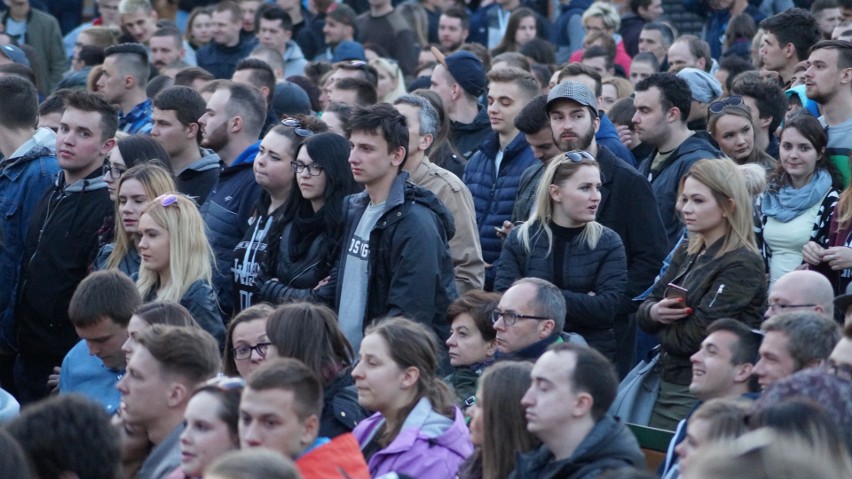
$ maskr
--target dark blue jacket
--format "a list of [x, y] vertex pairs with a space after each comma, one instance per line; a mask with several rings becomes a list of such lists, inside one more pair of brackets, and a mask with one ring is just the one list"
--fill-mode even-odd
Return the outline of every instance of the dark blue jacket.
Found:
[[[499, 22], [497, 12], [500, 7], [499, 3], [494, 2], [483, 8], [479, 8], [470, 18], [470, 26], [467, 41], [479, 43], [490, 49], [497, 45], [489, 45], [489, 28], [497, 28]], [[537, 36], [544, 39], [549, 39], [551, 28], [548, 20], [538, 13], [534, 11], [537, 25]]]
[[522, 133], [518, 134], [506, 147], [500, 167], [500, 172], [496, 171], [496, 157], [499, 151], [498, 135], [494, 132], [469, 161], [465, 169], [464, 182], [470, 190], [473, 197], [478, 231], [484, 259], [487, 264], [492, 264], [491, 268], [486, 268], [486, 289], [491, 289], [496, 273], [496, 269], [502, 246], [502, 240], [496, 235], [495, 228], [501, 228], [504, 221], [510, 220], [522, 173], [530, 166], [538, 162]]
[[237, 64], [241, 59], [248, 57], [253, 49], [257, 44], [257, 40], [252, 36], [241, 37], [240, 41], [237, 45], [230, 47], [223, 46], [211, 41], [196, 52], [197, 65], [211, 73], [217, 79], [231, 79]]
[[233, 292], [234, 274], [231, 269], [234, 258], [233, 251], [237, 244], [244, 236], [255, 204], [260, 194], [260, 188], [256, 183], [252, 167], [254, 159], [258, 151], [259, 143], [255, 143], [238, 156], [231, 165], [221, 170], [217, 186], [213, 189], [200, 210], [206, 224], [208, 238], [215, 255], [217, 268], [214, 272], [213, 285], [225, 318], [229, 318], [233, 310]]
[[[723, 50], [725, 33], [728, 23], [731, 18], [730, 9], [718, 10], [714, 10], [710, 9], [706, 0], [684, 0], [682, 2], [684, 9], [706, 19], [702, 32], [703, 39], [710, 45], [711, 57], [718, 60], [721, 56]], [[746, 8], [743, 13], [751, 16], [757, 25], [766, 17], [755, 5], [749, 4]]]
[[638, 164], [637, 160], [630, 151], [621, 141], [615, 126], [605, 113], [601, 112], [600, 119], [600, 124], [598, 130], [595, 135], [595, 139], [598, 145], [604, 146], [611, 152], [631, 166], [635, 168]]
[[[566, 4], [560, 5], [559, 13], [554, 21], [550, 36], [551, 43], [555, 46], [557, 55], [557, 63], [563, 63], [568, 61], [571, 53], [576, 50], [582, 48], [582, 39], [584, 35], [581, 19], [583, 13], [593, 2], [593, 0], [573, 0]], [[578, 20], [581, 28], [569, 28], [575, 26]], [[571, 21], [573, 17], [577, 17], [574, 22]], [[572, 33], [574, 37], [575, 42], [572, 42]], [[579, 42], [575, 41], [579, 38]]]

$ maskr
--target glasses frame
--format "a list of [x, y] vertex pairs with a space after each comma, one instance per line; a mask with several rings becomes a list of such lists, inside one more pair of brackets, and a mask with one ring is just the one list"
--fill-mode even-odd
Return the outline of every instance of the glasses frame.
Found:
[[306, 164], [296, 160], [290, 162], [293, 173], [297, 175], [307, 170], [311, 177], [315, 177], [319, 176], [323, 173], [324, 169], [322, 166], [317, 163]]
[[570, 160], [571, 162], [578, 163], [587, 160], [592, 161], [596, 161], [593, 155], [583, 150], [575, 150], [564, 153], [563, 160]]
[[518, 314], [513, 312], [506, 312], [495, 309], [491, 313], [492, 324], [495, 324], [502, 318], [504, 322], [507, 326], [514, 326], [519, 319], [545, 320], [549, 320], [552, 318], [538, 316]]
[[[270, 342], [263, 342], [257, 344], [253, 346], [241, 346], [237, 348], [230, 348], [235, 360], [247, 360], [251, 358], [252, 352], [256, 352], [261, 358], [265, 358], [268, 352], [268, 348], [273, 344]], [[249, 350], [248, 355], [244, 357], [239, 357], [238, 349], [243, 349], [241, 348], [245, 348]]]
[[[113, 167], [107, 161], [102, 167], [102, 174], [105, 178], [107, 175], [114, 180], [118, 181], [129, 168], [125, 168]], [[115, 172], [119, 173], [116, 177]]]
[[770, 309], [778, 313], [783, 313], [787, 311], [792, 308], [813, 308], [819, 305], [811, 303], [807, 304], [783, 304], [773, 303], [768, 305], [768, 309]]

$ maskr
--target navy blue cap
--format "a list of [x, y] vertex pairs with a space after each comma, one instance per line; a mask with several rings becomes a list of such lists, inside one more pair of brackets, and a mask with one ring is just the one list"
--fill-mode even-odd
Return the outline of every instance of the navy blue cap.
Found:
[[365, 51], [363, 47], [360, 43], [352, 41], [342, 41], [334, 49], [332, 61], [335, 63], [350, 60], [357, 60], [366, 61]]
[[448, 71], [455, 81], [461, 85], [464, 90], [475, 97], [479, 97], [486, 91], [488, 83], [483, 64], [481, 60], [471, 52], [464, 50], [445, 56], [436, 48], [432, 46], [432, 51], [436, 58]]
[[302, 114], [307, 115], [311, 114], [311, 106], [309, 96], [300, 86], [292, 82], [286, 81], [278, 84], [275, 90], [272, 107], [279, 118], [283, 116], [293, 116], [297, 114]]

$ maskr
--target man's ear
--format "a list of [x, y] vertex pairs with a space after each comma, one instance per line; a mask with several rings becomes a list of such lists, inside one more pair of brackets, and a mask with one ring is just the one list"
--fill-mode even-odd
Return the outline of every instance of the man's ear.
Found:
[[315, 441], [319, 434], [319, 419], [315, 414], [311, 414], [308, 418], [306, 418], [303, 424], [302, 434], [299, 442], [306, 447], [310, 445]]
[[392, 161], [392, 166], [399, 166], [403, 161], [406, 155], [406, 148], [401, 146], [391, 151]]
[[116, 141], [115, 138], [108, 138], [102, 145], [100, 151], [101, 154], [105, 157], [109, 154], [116, 145]]
[[590, 393], [586, 392], [578, 392], [575, 397], [574, 403], [570, 405], [572, 417], [583, 417], [590, 414], [590, 412], [594, 404], [594, 400]]
[[192, 123], [188, 124], [186, 136], [187, 139], [191, 139], [197, 137], [200, 133], [200, 125], [197, 123]]
[[549, 319], [547, 320], [540, 321], [539, 338], [542, 339], [546, 338], [550, 336], [554, 333], [556, 324], [554, 320]]
[[424, 152], [429, 149], [433, 142], [434, 138], [432, 134], [428, 134], [421, 137], [419, 142], [418, 149]]
[[190, 391], [188, 389], [184, 384], [178, 381], [173, 381], [169, 387], [167, 401], [168, 407], [175, 408], [188, 401]]
[[734, 383], [747, 383], [750, 379], [753, 373], [754, 364], [750, 363], [744, 363], [735, 366]]

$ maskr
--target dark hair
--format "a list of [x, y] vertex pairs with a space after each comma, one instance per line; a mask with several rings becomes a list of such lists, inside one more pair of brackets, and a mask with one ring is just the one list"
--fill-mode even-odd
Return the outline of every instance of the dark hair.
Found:
[[208, 82], [216, 79], [211, 73], [204, 69], [199, 67], [187, 67], [182, 69], [175, 74], [175, 86], [184, 86], [191, 87], [196, 80], [200, 80]]
[[674, 32], [670, 26], [662, 22], [656, 21], [658, 22], [648, 22], [643, 25], [642, 30], [654, 30], [660, 32], [662, 42], [667, 46], [669, 46], [674, 42], [675, 36]]
[[633, 57], [632, 62], [648, 63], [652, 66], [654, 70], [658, 71], [660, 67], [659, 61], [653, 53], [649, 52], [640, 52]]
[[6, 429], [18, 442], [29, 458], [38, 478], [56, 478], [71, 473], [78, 477], [90, 479], [115, 479], [120, 473], [121, 452], [118, 435], [102, 405], [77, 394], [65, 394], [45, 399], [22, 410], [21, 415], [8, 424]]
[[183, 38], [180, 29], [176, 26], [172, 24], [168, 24], [157, 29], [152, 35], [152, 37], [172, 37], [174, 43], [175, 49], [180, 49], [182, 45]]
[[767, 33], [773, 34], [778, 41], [781, 48], [788, 44], [792, 44], [795, 48], [798, 61], [807, 59], [808, 53], [813, 45], [820, 41], [822, 34], [819, 26], [813, 15], [806, 10], [799, 8], [792, 8], [766, 18], [760, 22], [759, 26]]
[[[501, 62], [506, 63], [508, 67], [516, 68], [527, 72], [531, 72], [530, 60], [522, 54], [518, 52], [507, 51], [499, 54], [493, 52], [492, 65]], [[495, 70], [491, 69], [489, 73]]]
[[469, 16], [467, 12], [464, 8], [456, 7], [451, 7], [441, 12], [441, 15], [461, 20], [462, 29], [469, 29], [470, 25], [470, 20]]
[[655, 86], [659, 92], [660, 103], [664, 111], [667, 111], [674, 107], [680, 109], [680, 119], [682, 123], [686, 123], [690, 113], [692, 100], [691, 91], [688, 84], [685, 80], [673, 73], [656, 73], [638, 82], [635, 87], [635, 92], [642, 92], [646, 91]]
[[[177, 119], [183, 127], [187, 127], [193, 124], [197, 124], [199, 118], [206, 112], [206, 103], [201, 95], [191, 87], [179, 85], [175, 85], [161, 91], [153, 100], [154, 107], [160, 110], [167, 110], [174, 111]], [[198, 134], [196, 139], [200, 142], [202, 135]]]
[[827, 9], [840, 8], [840, 3], [836, 0], [816, 0], [811, 4], [810, 13], [815, 16], [822, 11]]
[[340, 120], [343, 125], [347, 124], [353, 112], [355, 107], [351, 105], [345, 103], [339, 102], [330, 102], [328, 106], [325, 110], [325, 112], [332, 112], [337, 114]]
[[550, 346], [548, 350], [556, 353], [569, 352], [574, 353], [576, 360], [574, 370], [570, 379], [572, 388], [575, 392], [588, 392], [592, 397], [593, 401], [591, 416], [596, 422], [604, 416], [614, 400], [618, 386], [618, 380], [612, 363], [598, 351], [592, 348], [572, 343], [557, 343]]
[[329, 386], [334, 380], [340, 370], [352, 364], [354, 353], [352, 348], [338, 325], [337, 316], [331, 309], [324, 305], [305, 302], [295, 302], [279, 306], [269, 317], [266, 330], [270, 342], [275, 346], [279, 357], [286, 357], [300, 360], [322, 379], [323, 387]]
[[112, 56], [116, 56], [116, 64], [122, 73], [131, 75], [136, 79], [138, 86], [143, 87], [147, 84], [150, 73], [148, 57], [148, 53], [144, 46], [137, 43], [121, 43], [123, 44], [112, 45], [104, 49], [104, 57], [108, 58]]
[[118, 127], [118, 118], [115, 109], [101, 95], [80, 90], [75, 90], [67, 95], [65, 102], [66, 109], [71, 108], [86, 112], [95, 112], [100, 115], [101, 141], [114, 137]]
[[158, 75], [149, 81], [146, 87], [146, 96], [149, 98], [153, 98], [157, 96], [161, 91], [174, 85], [174, 79], [168, 76], [164, 75]]
[[90, 67], [96, 65], [102, 64], [105, 58], [104, 49], [100, 47], [92, 45], [84, 45], [79, 50], [77, 58], [85, 66]]
[[546, 111], [547, 95], [539, 95], [526, 104], [514, 119], [514, 125], [521, 133], [532, 135], [537, 133], [542, 130], [550, 127], [550, 122]]
[[32, 129], [36, 126], [38, 119], [38, 94], [34, 85], [28, 81], [17, 76], [2, 76], [0, 80], [0, 95], [3, 99], [4, 107], [0, 108], [0, 124], [6, 129]]
[[191, 314], [185, 307], [177, 303], [169, 302], [161, 302], [155, 301], [142, 304], [132, 313], [150, 325], [158, 324], [178, 327], [201, 328]]
[[38, 114], [39, 116], [50, 115], [48, 114], [58, 113], [62, 114], [65, 109], [65, 99], [72, 90], [63, 88], [55, 91], [49, 96], [39, 105]]
[[579, 62], [571, 63], [562, 68], [557, 79], [560, 83], [567, 77], [582, 76], [584, 75], [590, 77], [595, 83], [595, 90], [594, 92], [596, 97], [600, 97], [602, 94], [602, 79], [599, 73], [590, 67]]
[[352, 116], [345, 126], [347, 137], [351, 137], [352, 132], [357, 131], [381, 135], [388, 145], [388, 154], [398, 148], [402, 148], [406, 151], [403, 160], [399, 167], [400, 171], [406, 162], [409, 143], [409, 137], [406, 118], [391, 105], [384, 103], [363, 107], [357, 107], [353, 112]]
[[723, 58], [719, 63], [719, 70], [724, 70], [728, 71], [728, 76], [725, 83], [725, 91], [731, 92], [732, 86], [734, 80], [739, 74], [753, 69], [753, 66], [750, 61], [738, 56], [729, 56]]
[[818, 42], [811, 48], [810, 52], [822, 49], [836, 50], [838, 53], [838, 61], [837, 65], [838, 69], [852, 68], [852, 45], [850, 42], [841, 40], [823, 40]]
[[287, 81], [295, 84], [302, 88], [308, 96], [312, 111], [318, 112], [323, 110], [319, 101], [320, 94], [321, 94], [320, 90], [315, 83], [314, 83], [307, 77], [298, 75], [288, 76]]
[[707, 328], [707, 336], [717, 331], [724, 331], [729, 332], [737, 336], [737, 342], [733, 345], [732, 350], [731, 364], [734, 366], [747, 363], [756, 364], [758, 357], [758, 352], [762, 339], [762, 335], [752, 330], [742, 322], [731, 318], [722, 318], [712, 322]]
[[648, 8], [651, 4], [653, 0], [629, 0], [629, 7], [632, 12], [638, 16], [639, 14], [639, 8]]
[[467, 43], [464, 43], [460, 46], [458, 51], [469, 51], [482, 61], [483, 65], [483, 69], [486, 73], [491, 70], [492, 59], [490, 54], [485, 46], [476, 42], [471, 42]]
[[[836, 165], [832, 162], [827, 150], [828, 136], [826, 130], [814, 116], [803, 111], [799, 114], [794, 114], [785, 124], [778, 138], [783, 138], [784, 131], [795, 128], [814, 148], [818, 155], [814, 170], [824, 169], [831, 175], [833, 186], [838, 189], [842, 188], [842, 177]], [[768, 179], [768, 188], [772, 190], [790, 184], [790, 178], [779, 161], [777, 166]]]
[[271, 305], [265, 303], [261, 303], [250, 306], [238, 313], [228, 324], [225, 340], [225, 346], [222, 361], [222, 371], [226, 376], [235, 377], [240, 376], [235, 362], [233, 340], [234, 331], [238, 325], [266, 318], [275, 310]]
[[511, 11], [507, 23], [503, 36], [498, 44], [492, 51], [493, 55], [517, 51], [518, 46], [515, 42], [515, 36], [522, 20], [526, 18], [532, 18], [536, 23], [536, 28], [538, 28], [538, 21], [534, 12], [529, 8], [522, 6]]
[[219, 369], [220, 363], [218, 344], [211, 334], [199, 328], [188, 328], [155, 324], [140, 333], [136, 339], [141, 347], [146, 348], [153, 358], [157, 360], [162, 371], [181, 377], [194, 387], [214, 376]]
[[804, 396], [786, 398], [779, 402], [767, 405], [763, 404], [755, 408], [748, 418], [748, 426], [752, 429], [763, 427], [770, 427], [784, 435], [797, 436], [807, 440], [811, 444], [817, 444], [823, 447], [829, 446], [834, 457], [846, 455], [849, 453], [846, 439], [836, 418], [830, 415], [829, 409]]
[[519, 52], [520, 53], [531, 60], [532, 62], [544, 65], [551, 65], [556, 64], [556, 56], [553, 44], [546, 40], [538, 37], [535, 37], [520, 47]]
[[124, 160], [128, 168], [147, 162], [154, 162], [168, 171], [170, 174], [173, 173], [168, 153], [164, 149], [159, 142], [147, 135], [137, 134], [131, 134], [123, 137], [116, 142], [116, 147]]
[[6, 428], [0, 428], [0, 477], [8, 479], [31, 479], [34, 477], [32, 473], [28, 459], [23, 449], [11, 434], [4, 429]]
[[447, 313], [447, 319], [450, 324], [461, 314], [467, 314], [472, 317], [477, 328], [485, 341], [490, 341], [496, 339], [496, 331], [493, 327], [491, 315], [493, 311], [497, 307], [502, 294], [491, 292], [487, 292], [479, 290], [472, 290], [465, 293], [450, 304]]
[[[238, 430], [239, 418], [239, 406], [243, 388], [236, 385], [239, 380], [233, 378], [224, 377], [213, 379], [201, 386], [192, 393], [191, 398], [201, 393], [205, 393], [209, 394], [217, 399], [220, 404], [215, 412], [217, 417], [224, 422], [227, 426], [232, 439], [237, 446], [239, 443], [239, 434]], [[233, 381], [236, 383], [223, 388], [219, 382], [220, 380], [225, 381]]]
[[751, 15], [744, 12], [733, 17], [729, 22], [725, 34], [725, 39], [724, 43], [726, 47], [730, 47], [737, 39], [748, 39], [750, 40], [755, 36], [757, 29], [755, 22]]
[[292, 391], [294, 401], [293, 410], [302, 421], [313, 415], [320, 417], [323, 404], [323, 389], [321, 381], [317, 374], [298, 359], [288, 358], [277, 358], [265, 362], [247, 379], [247, 387], [253, 390], [261, 391], [273, 389], [280, 389]]
[[634, 131], [634, 125], [632, 119], [636, 110], [632, 98], [628, 97], [626, 98], [622, 98], [616, 101], [607, 112], [607, 115], [612, 122], [617, 126], [624, 125], [629, 127], [630, 131]]
[[236, 64], [235, 71], [250, 70], [251, 72], [248, 79], [249, 83], [258, 88], [266, 87], [268, 92], [266, 98], [267, 104], [270, 102], [275, 91], [276, 78], [271, 66], [265, 61], [255, 58], [243, 58]]
[[334, 89], [352, 91], [356, 91], [356, 99], [355, 97], [356, 106], [360, 106], [365, 107], [371, 105], [376, 104], [378, 100], [376, 87], [368, 81], [358, 78], [343, 78], [335, 82]]
[[605, 58], [605, 66], [607, 70], [612, 70], [614, 63], [613, 64], [614, 58], [609, 50], [601, 46], [597, 45], [593, 45], [583, 51], [582, 60], [583, 60], [601, 57]]
[[126, 328], [128, 323], [136, 308], [142, 303], [142, 299], [133, 281], [120, 271], [112, 269], [92, 273], [80, 282], [71, 299], [68, 309], [68, 315], [72, 325], [78, 328], [85, 328], [93, 326], [106, 318], [119, 325]]
[[223, 0], [214, 5], [214, 12], [231, 12], [233, 20], [237, 21], [241, 18], [242, 12], [237, 2], [230, 0]]
[[344, 61], [338, 62], [333, 65], [333, 68], [359, 72], [360, 78], [369, 82], [376, 88], [378, 84], [378, 72], [374, 66], [359, 60], [353, 60], [351, 61]]
[[255, 30], [258, 29], [260, 19], [273, 21], [278, 19], [281, 23], [281, 28], [285, 31], [293, 32], [293, 22], [292, 18], [282, 7], [277, 4], [272, 4], [266, 3], [261, 5], [256, 14]]
[[258, 137], [265, 123], [267, 107], [266, 101], [263, 97], [259, 89], [253, 86], [227, 80], [223, 80], [217, 86], [216, 91], [223, 90], [228, 91], [230, 96], [225, 108], [225, 112], [228, 117], [240, 116], [243, 121], [243, 128], [248, 136], [254, 137]]

